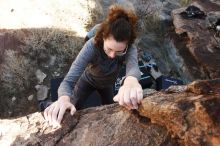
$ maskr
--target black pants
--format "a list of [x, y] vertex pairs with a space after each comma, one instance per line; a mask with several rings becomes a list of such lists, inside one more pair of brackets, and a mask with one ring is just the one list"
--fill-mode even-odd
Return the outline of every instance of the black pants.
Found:
[[[73, 91], [74, 97], [78, 99], [77, 104], [76, 102], [76, 107], [77, 109], [81, 109], [93, 106], [97, 106], [101, 104], [103, 105], [107, 104], [111, 104], [114, 102], [113, 99], [113, 88], [114, 87], [110, 86], [103, 88], [96, 88], [92, 85], [82, 78], [80, 78], [76, 84]], [[96, 94], [93, 93], [95, 92]]]
[[[113, 90], [113, 86], [111, 86], [104, 88], [96, 88], [81, 77], [80, 77], [73, 90], [74, 97], [78, 99], [78, 101], [76, 104], [76, 108], [78, 109], [82, 109], [90, 107], [108, 104], [112, 104], [113, 102], [113, 95], [114, 97]], [[40, 107], [41, 111], [45, 109], [50, 104], [58, 99], [58, 96], [57, 91], [60, 85], [60, 84], [64, 78], [56, 78], [51, 80], [51, 98], [52, 102], [48, 103], [49, 102], [40, 102]]]

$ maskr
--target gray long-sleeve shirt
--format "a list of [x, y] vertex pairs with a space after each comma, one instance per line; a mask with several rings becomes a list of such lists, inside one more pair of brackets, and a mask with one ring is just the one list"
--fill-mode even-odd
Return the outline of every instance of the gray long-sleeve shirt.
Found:
[[72, 102], [76, 103], [77, 99], [77, 98], [73, 96], [73, 90], [75, 85], [80, 77], [84, 78], [87, 81], [92, 85], [97, 88], [103, 88], [107, 86], [113, 85], [117, 77], [120, 68], [121, 68], [123, 61], [126, 63], [126, 76], [131, 76], [136, 77], [139, 81], [141, 74], [138, 66], [137, 53], [137, 48], [132, 45], [128, 48], [127, 52], [124, 56], [120, 57], [116, 57], [113, 59], [109, 58], [104, 52], [104, 50], [100, 50], [94, 47], [94, 40], [92, 37], [91, 39], [87, 41], [72, 64], [67, 74], [61, 84], [58, 90], [58, 97], [63, 96], [65, 95], [70, 97], [72, 101]]

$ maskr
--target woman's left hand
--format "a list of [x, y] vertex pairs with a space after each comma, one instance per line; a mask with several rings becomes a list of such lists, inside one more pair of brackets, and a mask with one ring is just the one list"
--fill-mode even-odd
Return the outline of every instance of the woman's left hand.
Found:
[[113, 98], [114, 101], [119, 102], [119, 104], [125, 107], [130, 110], [131, 109], [138, 109], [138, 104], [140, 104], [140, 103], [143, 98], [143, 91], [141, 86], [136, 78], [131, 76], [128, 76], [124, 81], [123, 87], [122, 85], [119, 90], [117, 95]]

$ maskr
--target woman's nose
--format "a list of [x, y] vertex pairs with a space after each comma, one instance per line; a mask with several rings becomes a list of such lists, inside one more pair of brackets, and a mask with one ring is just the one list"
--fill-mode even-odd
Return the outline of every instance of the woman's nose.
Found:
[[114, 53], [113, 51], [109, 53], [109, 57], [111, 58], [115, 58], [116, 55], [115, 52]]

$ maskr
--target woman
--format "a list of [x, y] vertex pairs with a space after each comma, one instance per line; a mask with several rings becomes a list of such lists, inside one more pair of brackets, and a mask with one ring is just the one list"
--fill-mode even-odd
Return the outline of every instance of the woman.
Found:
[[[114, 5], [109, 9], [109, 13], [107, 17], [100, 25], [94, 37], [88, 40], [72, 64], [70, 69], [60, 86], [58, 90], [58, 100], [45, 109], [44, 114], [45, 118], [49, 123], [51, 125], [56, 126], [60, 125], [60, 123], [66, 110], [69, 108], [72, 116], [75, 112], [78, 105], [77, 100], [88, 97], [94, 90], [98, 91], [102, 98], [102, 104], [109, 104], [113, 102], [113, 100], [128, 109], [137, 109], [140, 102], [143, 98], [143, 93], [142, 88], [138, 81], [141, 75], [138, 65], [137, 56], [137, 49], [132, 44], [136, 37], [135, 27], [137, 20], [136, 15], [131, 11], [126, 10], [122, 7], [118, 5]], [[119, 71], [119, 70], [124, 62], [126, 65], [126, 76], [121, 87], [120, 88], [117, 95], [113, 98], [113, 93], [112, 86], [115, 81]]]

